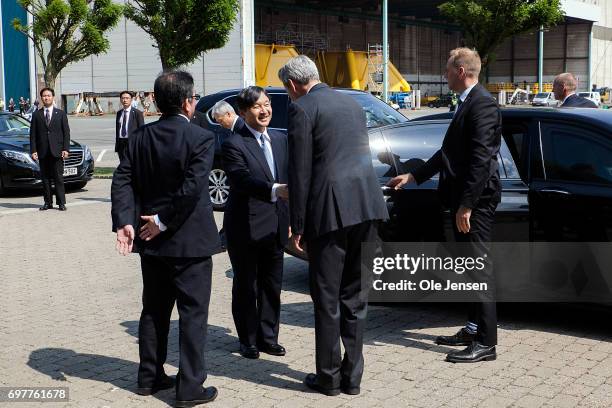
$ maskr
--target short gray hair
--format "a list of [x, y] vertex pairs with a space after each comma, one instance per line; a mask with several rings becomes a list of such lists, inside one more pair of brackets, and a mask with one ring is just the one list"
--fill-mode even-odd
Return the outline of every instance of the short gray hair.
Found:
[[555, 83], [559, 84], [565, 87], [568, 91], [573, 92], [576, 90], [577, 86], [577, 80], [575, 76], [571, 73], [567, 72], [568, 73], [562, 73], [555, 77], [554, 82]]
[[236, 114], [234, 109], [229, 103], [224, 100], [222, 100], [215, 103], [216, 104], [212, 107], [211, 114], [213, 118], [216, 118], [222, 116], [228, 113]]
[[314, 62], [308, 57], [304, 55], [300, 55], [289, 60], [279, 71], [278, 75], [283, 84], [288, 84], [289, 80], [290, 80], [303, 85], [307, 84], [312, 80], [319, 81], [319, 72]]

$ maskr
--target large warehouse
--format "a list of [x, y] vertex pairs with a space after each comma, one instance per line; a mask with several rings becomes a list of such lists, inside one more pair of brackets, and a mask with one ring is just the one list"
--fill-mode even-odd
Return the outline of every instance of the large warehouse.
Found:
[[[240, 14], [229, 41], [224, 48], [210, 51], [187, 69], [194, 74], [198, 93], [207, 94], [228, 88], [240, 87], [254, 82], [256, 60], [253, 44], [292, 44], [297, 51], [314, 57], [318, 51], [368, 51], [382, 43], [381, 0], [285, 0], [242, 0]], [[565, 22], [545, 31], [543, 37], [543, 82], [550, 82], [555, 75], [564, 71], [575, 72], [581, 89], [587, 90], [593, 83], [599, 87], [612, 85], [612, 0], [564, 0]], [[444, 19], [436, 8], [443, 1], [425, 0], [406, 1], [389, 0], [389, 59], [412, 87], [431, 94], [447, 92], [443, 72], [449, 50], [462, 44], [462, 34], [459, 28]], [[154, 78], [162, 68], [156, 50], [147, 34], [130, 21], [123, 19], [110, 35], [111, 47], [107, 54], [92, 57], [68, 67], [62, 72], [57, 84], [57, 93], [65, 96], [64, 101], [70, 110], [72, 100], [83, 92], [112, 93], [125, 89], [144, 92], [151, 91]], [[537, 31], [508, 40], [498, 51], [496, 60], [488, 72], [488, 83], [534, 83], [538, 81], [539, 36]], [[11, 36], [6, 26], [12, 18], [3, 14], [2, 40], [5, 47]], [[3, 74], [7, 80], [13, 73], [15, 63], [5, 57]], [[2, 0], [3, 12], [7, 3], [13, 4], [15, 0]], [[2, 96], [8, 98], [7, 87], [2, 88]]]

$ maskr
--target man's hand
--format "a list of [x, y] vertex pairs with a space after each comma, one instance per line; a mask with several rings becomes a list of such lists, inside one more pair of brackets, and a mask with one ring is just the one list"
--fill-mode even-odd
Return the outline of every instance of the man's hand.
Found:
[[134, 229], [132, 225], [127, 225], [117, 229], [116, 250], [122, 255], [127, 255], [131, 253], [133, 246], [133, 242], [135, 235]]
[[154, 216], [141, 216], [141, 218], [145, 223], [140, 229], [139, 237], [145, 241], [149, 241], [153, 239], [162, 232], [159, 227], [155, 222]]
[[463, 233], [469, 233], [470, 229], [470, 220], [472, 209], [461, 206], [456, 214], [456, 225], [458, 230]]
[[69, 152], [67, 151], [62, 151], [61, 156], [63, 159], [67, 159], [69, 156]]
[[407, 173], [402, 175], [397, 176], [392, 179], [388, 181], [387, 186], [394, 188], [395, 190], [399, 190], [401, 188], [406, 184], [408, 184], [416, 181], [411, 173]]
[[31, 156], [34, 161], [38, 161], [38, 156], [37, 152], [35, 152], [31, 154]]
[[290, 199], [289, 198], [289, 192], [287, 184], [280, 184], [276, 189], [276, 196], [281, 199], [286, 200]]
[[291, 234], [291, 231], [290, 234], [290, 244], [295, 250], [304, 254], [306, 254], [307, 250], [306, 245], [304, 241], [302, 241], [302, 235], [295, 234]]

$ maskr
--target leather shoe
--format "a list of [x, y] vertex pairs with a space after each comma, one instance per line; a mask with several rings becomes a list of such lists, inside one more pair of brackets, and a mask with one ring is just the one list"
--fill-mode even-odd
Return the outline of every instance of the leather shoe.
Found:
[[58, 208], [60, 212], [61, 211], [66, 211], [67, 209], [65, 205], [61, 204], [60, 204]]
[[465, 328], [460, 329], [455, 335], [449, 336], [438, 336], [434, 342], [439, 345], [456, 346], [469, 346], [475, 339], [476, 334], [471, 334], [467, 332]]
[[456, 363], [472, 363], [482, 361], [491, 361], [496, 360], [496, 346], [487, 346], [474, 340], [466, 349], [448, 354], [445, 361]]
[[53, 205], [45, 203], [42, 207], [39, 208], [40, 211], [45, 211], [49, 209], [52, 209], [53, 207]]
[[152, 395], [159, 391], [169, 389], [174, 387], [176, 383], [176, 376], [169, 376], [165, 375], [155, 382], [152, 387], [140, 387], [136, 388], [136, 394], [144, 396]]
[[185, 408], [192, 407], [214, 401], [218, 395], [218, 391], [215, 387], [211, 386], [212, 387], [203, 388], [201, 391], [201, 395], [194, 399], [188, 400], [175, 400], [175, 408]]
[[304, 380], [304, 384], [311, 389], [325, 395], [330, 396], [335, 396], [339, 395], [341, 391], [340, 388], [326, 388], [318, 384], [317, 379], [317, 374], [309, 373]]
[[256, 346], [250, 345], [246, 345], [241, 343], [240, 346], [240, 354], [244, 357], [250, 359], [258, 359], [260, 355], [258, 350]]
[[345, 394], [350, 395], [359, 395], [360, 393], [360, 387], [341, 387], [341, 391]]
[[268, 354], [276, 356], [285, 356], [286, 352], [285, 348], [279, 344], [261, 343], [263, 344], [258, 345], [257, 347], [259, 351]]

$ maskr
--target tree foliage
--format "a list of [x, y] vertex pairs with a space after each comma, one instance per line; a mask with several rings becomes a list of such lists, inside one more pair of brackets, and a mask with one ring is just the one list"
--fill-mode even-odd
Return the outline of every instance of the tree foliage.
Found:
[[18, 0], [19, 4], [33, 17], [33, 22], [30, 26], [16, 17], [12, 23], [14, 28], [33, 40], [35, 49], [42, 61], [45, 82], [46, 86], [54, 87], [56, 77], [65, 67], [71, 63], [80, 61], [91, 55], [98, 55], [107, 51], [109, 47], [109, 42], [105, 35], [107, 31], [115, 27], [122, 15], [123, 5], [113, 4], [111, 0]]
[[553, 26], [563, 20], [564, 14], [560, 5], [560, 0], [450, 0], [440, 5], [439, 8], [442, 14], [448, 17], [461, 26], [464, 32], [467, 46], [475, 48], [479, 53], [482, 59], [483, 69], [494, 60], [495, 56], [494, 52], [505, 40], [514, 36], [533, 31], [541, 26], [548, 27]]
[[209, 50], [223, 47], [228, 40], [231, 31], [235, 22], [239, 6], [238, 0], [133, 0], [125, 9], [125, 16], [133, 21], [151, 36], [159, 53], [163, 69], [171, 69], [194, 62], [202, 53]]

